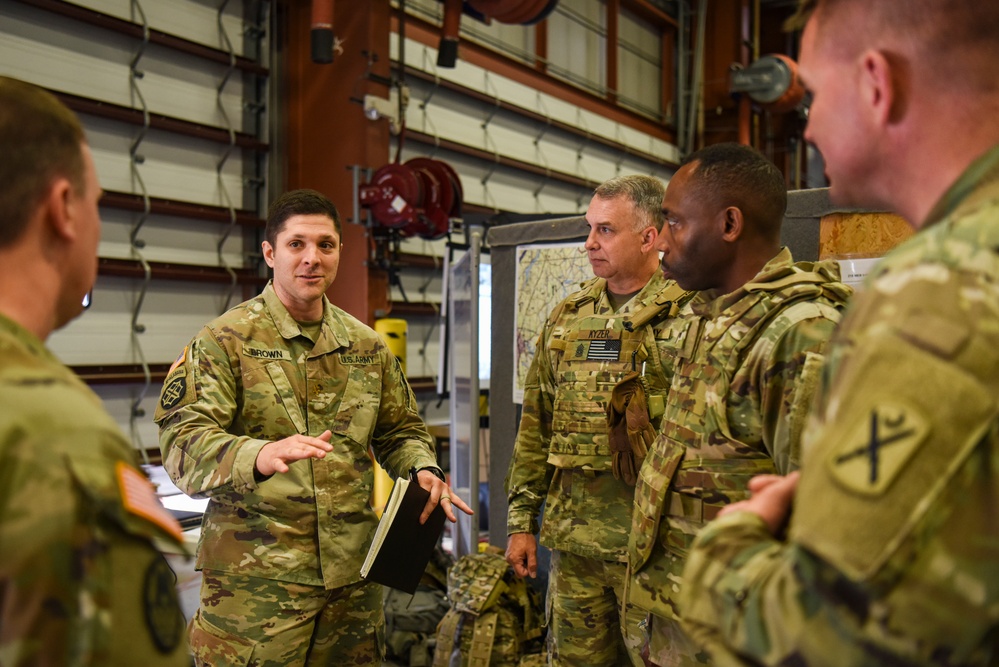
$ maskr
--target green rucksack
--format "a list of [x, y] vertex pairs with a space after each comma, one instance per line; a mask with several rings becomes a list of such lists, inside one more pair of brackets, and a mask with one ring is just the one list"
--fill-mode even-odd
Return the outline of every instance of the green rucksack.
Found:
[[405, 665], [409, 667], [431, 667], [436, 641], [435, 633], [438, 625], [449, 608], [446, 592], [447, 582], [447, 573], [454, 562], [453, 558], [438, 546], [431, 559], [414, 595], [386, 587], [384, 597], [386, 658], [388, 664]]
[[491, 553], [465, 555], [452, 567], [448, 575], [448, 594], [450, 608], [437, 628], [433, 667], [467, 667], [471, 666], [516, 667], [525, 659], [525, 664], [544, 664], [543, 627], [543, 613], [540, 594], [509, 568], [503, 556]]

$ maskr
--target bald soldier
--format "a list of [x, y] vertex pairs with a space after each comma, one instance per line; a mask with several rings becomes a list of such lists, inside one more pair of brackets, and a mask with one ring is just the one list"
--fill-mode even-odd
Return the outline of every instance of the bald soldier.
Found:
[[688, 156], [668, 185], [663, 202], [664, 227], [656, 246], [663, 251], [662, 267], [681, 287], [699, 291], [679, 315], [683, 323], [661, 432], [640, 471], [629, 543], [631, 601], [650, 611], [649, 659], [653, 665], [673, 667], [708, 663], [707, 656], [688, 640], [680, 627], [676, 591], [683, 588], [680, 573], [692, 539], [701, 526], [727, 504], [747, 497], [747, 481], [760, 472], [786, 473], [798, 467], [803, 419], [818, 381], [826, 344], [851, 291], [841, 283], [836, 262], [793, 262], [789, 250], [780, 247], [780, 230], [786, 206], [785, 180], [777, 168], [755, 149], [735, 144], [717, 144]]
[[184, 667], [190, 663], [173, 573], [153, 542], [157, 540], [182, 549], [180, 525], [162, 507], [137, 461], [137, 453], [104, 408], [100, 399], [44, 346], [48, 336], [82, 313], [81, 301], [95, 284], [100, 226], [98, 203], [102, 194], [93, 158], [79, 120], [51, 94], [15, 79], [0, 76], [0, 407], [0, 664], [11, 667], [36, 665]]
[[553, 665], [609, 666], [643, 663], [640, 653], [645, 633], [638, 627], [645, 615], [624, 602], [625, 551], [636, 473], [645, 449], [638, 431], [637, 452], [628, 445], [629, 437], [611, 438], [608, 407], [619, 402], [622, 381], [628, 384], [630, 413], [633, 421], [658, 424], [671, 371], [673, 338], [672, 317], [688, 294], [660, 273], [655, 243], [661, 221], [662, 183], [648, 176], [624, 176], [607, 181], [596, 189], [585, 215], [590, 229], [585, 246], [595, 277], [553, 309], [544, 327], [526, 380], [523, 413], [507, 479], [509, 497], [507, 558], [519, 576], [535, 576], [537, 516], [545, 502], [541, 542], [553, 550], [549, 586], [549, 647]]
[[759, 478], [752, 482], [753, 497], [708, 526], [696, 541], [684, 577], [681, 605], [688, 630], [720, 663], [780, 665], [996, 665], [999, 659], [999, 496], [999, 149], [999, 77], [999, 3], [970, 0], [822, 0], [804, 3], [805, 26], [800, 59], [802, 79], [813, 95], [806, 136], [823, 153], [834, 203], [891, 210], [903, 215], [918, 232], [883, 259], [857, 295], [830, 346], [828, 368], [805, 435], [801, 476]]

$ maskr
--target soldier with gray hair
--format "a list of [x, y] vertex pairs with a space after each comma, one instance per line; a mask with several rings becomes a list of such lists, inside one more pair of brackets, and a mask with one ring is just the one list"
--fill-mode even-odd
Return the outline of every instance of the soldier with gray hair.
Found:
[[0, 661], [0, 665], [37, 665], [185, 667], [189, 659], [173, 572], [157, 548], [156, 540], [182, 550], [181, 526], [160, 504], [139, 465], [137, 453], [93, 392], [46, 348], [47, 337], [83, 312], [82, 300], [95, 284], [101, 223], [97, 206], [102, 194], [92, 153], [78, 118], [51, 94], [29, 84], [0, 75], [0, 279]]
[[373, 464], [368, 448], [386, 469], [400, 478], [417, 469], [420, 485], [431, 492], [421, 522], [440, 503], [449, 519], [455, 521], [453, 506], [470, 511], [450, 490], [437, 463], [434, 448], [400, 365], [376, 332], [329, 302], [325, 294], [336, 275], [342, 250], [340, 216], [331, 201], [314, 190], [297, 190], [282, 195], [271, 205], [262, 250], [274, 277], [261, 294], [237, 306], [205, 326], [182, 353], [166, 378], [156, 413], [165, 467], [176, 484], [188, 495], [208, 498], [196, 565], [203, 573], [200, 608], [191, 624], [190, 639], [197, 665], [372, 665], [383, 657], [382, 586], [363, 581], [358, 573], [378, 521], [369, 501], [373, 484]]
[[833, 203], [898, 212], [918, 231], [882, 260], [856, 296], [830, 346], [828, 367], [805, 433], [800, 476], [756, 478], [750, 485], [754, 495], [706, 527], [692, 547], [680, 602], [687, 629], [720, 663], [764, 665], [995, 665], [999, 660], [999, 303], [999, 33], [999, 3], [966, 0], [808, 0], [802, 7], [805, 23], [800, 58], [801, 77], [813, 96], [805, 135], [824, 155]]
[[730, 503], [746, 498], [749, 477], [764, 472], [785, 474], [800, 465], [800, 432], [821, 371], [824, 349], [852, 290], [840, 282], [836, 262], [793, 262], [790, 252], [780, 246], [780, 231], [787, 200], [784, 179], [778, 169], [755, 149], [736, 144], [717, 144], [688, 156], [668, 185], [663, 203], [664, 227], [656, 247], [663, 251], [662, 268], [684, 288], [699, 291], [679, 315], [683, 323], [662, 428], [639, 474], [629, 544], [629, 600], [650, 612], [649, 661], [662, 667], [708, 664], [708, 656], [689, 640], [680, 627], [676, 593], [684, 587], [680, 574], [691, 542], [703, 523]]
[[557, 306], [546, 320], [526, 382], [522, 418], [506, 482], [509, 501], [507, 559], [519, 576], [536, 576], [538, 516], [543, 502], [545, 506], [540, 542], [553, 550], [548, 593], [550, 653], [553, 665], [615, 666], [625, 664], [642, 665], [643, 633], [638, 625], [645, 615], [623, 604], [626, 547], [635, 474], [663, 410], [663, 396], [669, 384], [673, 341], [671, 319], [688, 293], [660, 274], [655, 242], [661, 223], [662, 183], [649, 176], [623, 176], [598, 186], [585, 213], [589, 231], [585, 246], [595, 276]]

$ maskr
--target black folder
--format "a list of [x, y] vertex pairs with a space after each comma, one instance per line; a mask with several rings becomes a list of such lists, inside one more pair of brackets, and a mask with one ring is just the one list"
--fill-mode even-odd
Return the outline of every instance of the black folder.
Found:
[[424, 524], [419, 524], [419, 518], [430, 496], [429, 492], [421, 487], [415, 477], [410, 479], [398, 478], [395, 484], [374, 536], [371, 546], [360, 572], [363, 578], [409, 593], [414, 594], [442, 532], [446, 516], [440, 504], [435, 508]]

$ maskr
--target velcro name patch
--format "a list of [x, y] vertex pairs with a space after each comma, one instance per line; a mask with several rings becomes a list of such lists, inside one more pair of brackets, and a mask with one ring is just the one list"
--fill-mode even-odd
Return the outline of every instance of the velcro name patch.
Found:
[[242, 347], [242, 354], [245, 356], [258, 359], [292, 361], [290, 352], [283, 349], [261, 348], [246, 346]]
[[340, 361], [342, 364], [355, 365], [370, 365], [376, 363], [377, 355], [340, 355]]

